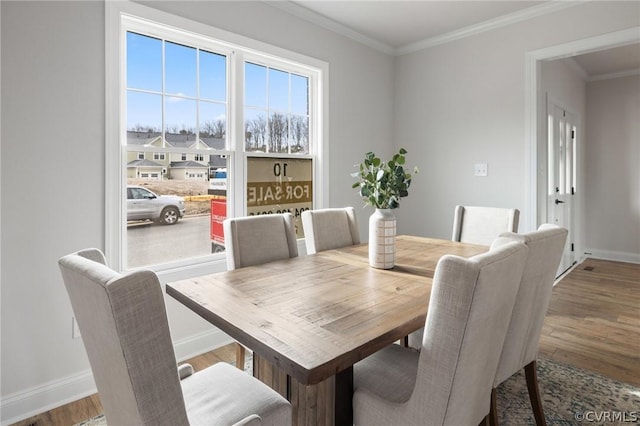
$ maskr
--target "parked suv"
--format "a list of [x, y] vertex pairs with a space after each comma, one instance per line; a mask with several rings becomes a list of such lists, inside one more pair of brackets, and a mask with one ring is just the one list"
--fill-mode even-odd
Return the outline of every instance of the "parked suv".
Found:
[[178, 219], [183, 217], [185, 212], [185, 203], [182, 197], [171, 195], [158, 195], [143, 187], [135, 186], [127, 186], [127, 220], [152, 220], [162, 224], [171, 225], [177, 223]]

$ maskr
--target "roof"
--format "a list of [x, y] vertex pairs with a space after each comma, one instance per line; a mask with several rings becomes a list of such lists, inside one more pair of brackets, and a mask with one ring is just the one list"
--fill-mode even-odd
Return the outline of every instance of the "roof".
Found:
[[170, 167], [173, 168], [208, 168], [209, 166], [198, 162], [192, 161], [176, 161], [170, 163]]
[[127, 131], [127, 145], [145, 145], [151, 142], [161, 136], [161, 132], [145, 132], [131, 131]]
[[189, 148], [194, 145], [196, 141], [195, 137], [196, 135], [192, 133], [177, 134], [173, 133], [165, 133], [165, 139], [168, 144], [172, 147], [179, 148]]
[[[178, 148], [197, 148], [197, 144], [195, 134], [191, 133], [164, 133], [165, 142], [171, 147]], [[127, 131], [127, 145], [146, 145], [152, 143], [162, 136], [162, 132], [157, 132], [147, 131], [143, 132], [139, 131]], [[225, 149], [225, 140], [226, 139], [206, 136], [200, 137], [200, 142], [209, 148], [216, 149]]]
[[226, 158], [221, 158], [220, 156], [212, 155], [210, 157], [209, 166], [213, 168], [227, 167], [227, 162]]
[[225, 149], [225, 139], [221, 138], [209, 137], [203, 137], [202, 136], [201, 141], [210, 148], [215, 149]]
[[163, 165], [153, 161], [145, 159], [137, 159], [139, 160], [134, 160], [128, 163], [127, 166], [128, 168], [133, 167], [164, 167]]

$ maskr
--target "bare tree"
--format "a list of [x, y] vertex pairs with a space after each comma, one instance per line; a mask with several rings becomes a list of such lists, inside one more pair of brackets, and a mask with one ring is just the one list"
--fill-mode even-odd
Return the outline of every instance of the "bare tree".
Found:
[[269, 126], [269, 144], [271, 152], [284, 152], [288, 151], [287, 136], [288, 138], [288, 123], [287, 118], [285, 115], [278, 113], [272, 113], [270, 117]]
[[200, 132], [202, 136], [209, 137], [221, 138], [221, 139], [225, 138], [226, 132], [226, 120], [216, 119], [218, 120], [209, 120], [202, 123]]
[[222, 139], [225, 138], [226, 132], [226, 120], [218, 119], [213, 123], [213, 132], [211, 133], [213, 137]]
[[149, 125], [143, 125], [139, 123], [137, 123], [134, 125], [129, 127], [128, 130], [137, 132], [146, 133], [160, 132], [160, 128]]
[[300, 116], [293, 115], [291, 118], [291, 132], [290, 132], [292, 140], [294, 143], [296, 151], [308, 151], [308, 135], [309, 131], [308, 126], [308, 118], [305, 116]]
[[213, 121], [211, 120], [207, 120], [202, 123], [200, 127], [200, 134], [203, 136], [212, 137], [215, 131], [215, 125]]
[[252, 150], [260, 149], [265, 144], [267, 132], [267, 123], [265, 117], [261, 115], [253, 119], [246, 121], [245, 126], [245, 145], [247, 149], [254, 149]]

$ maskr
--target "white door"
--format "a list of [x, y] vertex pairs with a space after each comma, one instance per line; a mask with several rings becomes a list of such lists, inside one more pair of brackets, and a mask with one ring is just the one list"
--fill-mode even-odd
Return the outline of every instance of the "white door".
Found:
[[577, 132], [576, 115], [556, 105], [552, 101], [548, 101], [548, 163], [547, 222], [564, 227], [569, 231], [566, 245], [557, 275], [560, 275], [572, 266], [576, 261], [574, 242], [574, 201], [577, 188], [576, 170], [577, 166], [576, 162], [578, 145], [577, 140], [578, 136]]

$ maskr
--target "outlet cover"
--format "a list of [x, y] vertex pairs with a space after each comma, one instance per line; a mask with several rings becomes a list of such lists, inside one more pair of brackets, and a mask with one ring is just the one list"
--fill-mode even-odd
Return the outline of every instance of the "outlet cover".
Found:
[[474, 175], [477, 177], [484, 177], [488, 176], [488, 167], [487, 163], [479, 163], [474, 165]]

